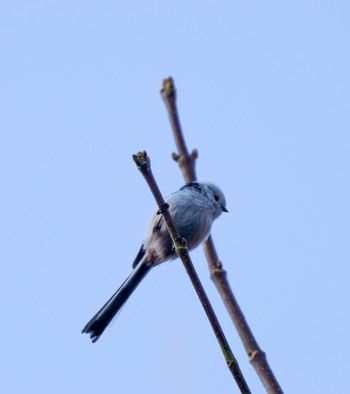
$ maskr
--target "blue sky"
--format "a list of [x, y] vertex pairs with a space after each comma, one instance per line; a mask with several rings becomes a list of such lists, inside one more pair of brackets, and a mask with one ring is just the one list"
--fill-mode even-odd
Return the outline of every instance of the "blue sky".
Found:
[[[173, 76], [178, 90], [180, 116], [189, 147], [199, 149], [198, 178], [218, 183], [225, 193], [230, 214], [220, 218], [213, 227], [213, 237], [235, 293], [249, 323], [286, 393], [324, 393], [349, 391], [349, 249], [350, 197], [349, 178], [350, 4], [346, 1], [249, 1], [188, 2], [134, 1], [32, 1], [1, 2], [0, 9], [0, 183], [0, 253], [2, 272], [0, 279], [2, 355], [0, 359], [0, 391], [4, 393], [188, 393], [237, 392], [199, 302], [179, 261], [162, 265], [149, 275], [99, 342], [92, 345], [86, 335], [79, 334], [83, 326], [129, 274], [154, 202], [130, 155], [141, 149], [147, 149], [159, 185], [165, 196], [183, 184], [180, 172], [170, 158], [174, 145], [166, 113], [159, 94], [163, 77]], [[249, 364], [243, 348], [210, 278], [200, 247], [191, 256], [253, 393], [263, 393], [262, 385]]]

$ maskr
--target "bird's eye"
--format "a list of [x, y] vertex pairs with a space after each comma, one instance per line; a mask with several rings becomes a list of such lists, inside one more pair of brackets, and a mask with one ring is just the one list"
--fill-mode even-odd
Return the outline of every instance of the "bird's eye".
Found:
[[219, 201], [219, 196], [218, 195], [214, 195], [214, 197], [215, 201]]

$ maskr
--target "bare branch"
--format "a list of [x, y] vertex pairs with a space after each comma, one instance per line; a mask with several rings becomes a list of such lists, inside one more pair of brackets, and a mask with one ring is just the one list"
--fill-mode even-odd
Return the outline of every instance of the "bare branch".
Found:
[[[227, 279], [227, 274], [217, 254], [212, 237], [210, 236], [203, 246], [208, 263], [211, 277], [226, 307], [247, 352], [249, 360], [255, 369], [265, 388], [268, 393], [281, 394], [283, 392], [267, 360], [266, 355], [259, 346], [246, 320], [244, 315], [235, 298]], [[163, 81], [163, 86], [161, 94], [167, 109], [178, 153], [173, 153], [173, 158], [176, 158], [186, 183], [196, 180], [195, 165], [195, 159], [199, 156], [196, 149], [189, 154], [180, 124], [176, 103], [176, 91], [173, 79], [170, 77]]]
[[182, 172], [186, 183], [196, 180], [195, 161], [198, 157], [198, 153], [196, 149], [192, 151], [191, 155], [188, 154], [188, 152], [181, 128], [177, 109], [176, 104], [176, 93], [172, 78], [168, 78], [163, 81], [163, 87], [161, 91], [162, 96], [167, 109], [168, 110], [169, 118], [172, 128], [176, 146], [177, 146], [178, 153], [173, 153], [172, 158], [177, 161]]
[[251, 393], [238, 365], [237, 361], [232, 352], [207, 296], [195, 270], [187, 249], [186, 242], [178, 233], [170, 214], [168, 210], [169, 206], [165, 202], [152, 173], [150, 166], [150, 160], [146, 152], [144, 151], [132, 156], [138, 168], [144, 177], [158, 205], [160, 211], [164, 218], [175, 247], [176, 252], [182, 261], [187, 273], [188, 274], [206, 313], [212, 327], [226, 361], [227, 365], [233, 376], [242, 394], [243, 393]]

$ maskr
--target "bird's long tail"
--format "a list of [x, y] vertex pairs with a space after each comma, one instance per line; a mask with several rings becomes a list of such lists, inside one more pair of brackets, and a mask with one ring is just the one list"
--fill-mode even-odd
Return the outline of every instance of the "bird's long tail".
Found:
[[97, 341], [114, 317], [146, 275], [150, 271], [151, 267], [148, 262], [143, 259], [140, 262], [129, 276], [114, 294], [106, 303], [92, 318], [85, 326], [82, 331], [82, 333], [89, 333], [93, 343]]

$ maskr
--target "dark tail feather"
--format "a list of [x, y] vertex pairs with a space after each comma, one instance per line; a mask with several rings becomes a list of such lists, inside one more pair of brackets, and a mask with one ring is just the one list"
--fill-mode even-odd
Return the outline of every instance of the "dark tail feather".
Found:
[[146, 261], [142, 260], [135, 268], [134, 270], [114, 294], [107, 302], [93, 317], [86, 325], [81, 332], [90, 334], [93, 343], [97, 341], [105, 329], [136, 288], [150, 270], [151, 266]]

